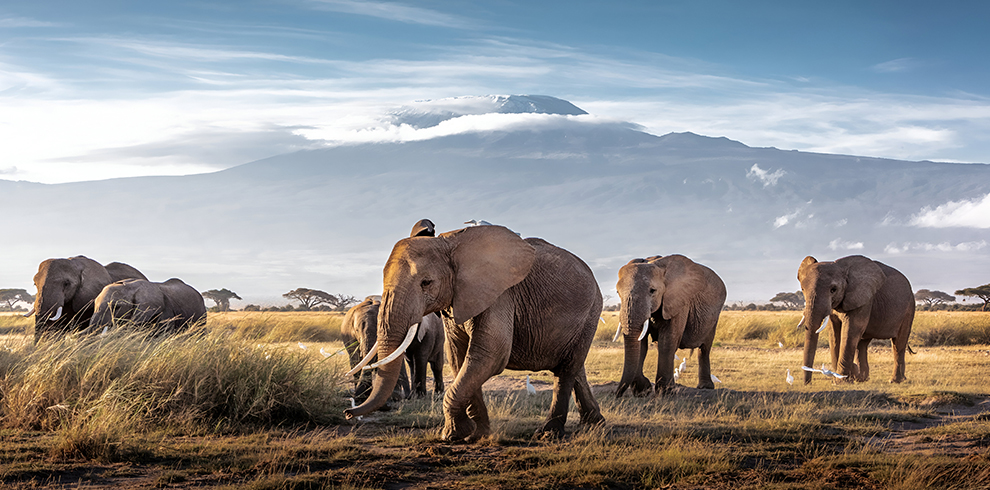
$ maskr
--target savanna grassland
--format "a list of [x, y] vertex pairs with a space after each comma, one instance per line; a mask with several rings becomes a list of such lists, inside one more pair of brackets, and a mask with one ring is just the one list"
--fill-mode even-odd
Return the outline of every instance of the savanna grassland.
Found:
[[[990, 314], [978, 312], [918, 312], [906, 366], [908, 382], [896, 386], [887, 382], [894, 365], [888, 341], [871, 345], [871, 380], [857, 384], [833, 384], [820, 375], [804, 386], [800, 369], [803, 332], [795, 329], [801, 312], [729, 312], [722, 313], [711, 369], [721, 381], [715, 390], [697, 390], [696, 354], [678, 351], [689, 359], [678, 389], [662, 398], [613, 397], [621, 369], [622, 349], [611, 341], [618, 320], [606, 312], [585, 367], [608, 423], [600, 427], [579, 428], [576, 411], [569, 416], [568, 436], [561, 440], [533, 440], [531, 434], [541, 426], [550, 402], [552, 377], [547, 371], [531, 374], [538, 394], [529, 396], [524, 388], [525, 372], [506, 372], [485, 384], [494, 435], [475, 445], [442, 443], [436, 429], [444, 424], [440, 401], [430, 398], [393, 404], [393, 409], [350, 422], [342, 418], [349, 386], [339, 338], [340, 313], [231, 313], [211, 315], [205, 328], [172, 338], [149, 338], [123, 329], [92, 337], [72, 336], [57, 342], [32, 346], [30, 320], [0, 315], [0, 486], [7, 488], [161, 488], [218, 487], [267, 489], [368, 488], [990, 488], [990, 384]], [[654, 349], [646, 359], [646, 375], [653, 379], [657, 357]], [[817, 361], [828, 358], [824, 335]], [[797, 380], [791, 386], [784, 379], [788, 368]]]

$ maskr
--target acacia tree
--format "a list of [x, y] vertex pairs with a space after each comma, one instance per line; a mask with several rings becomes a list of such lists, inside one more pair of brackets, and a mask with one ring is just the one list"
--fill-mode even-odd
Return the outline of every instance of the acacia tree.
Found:
[[957, 290], [954, 294], [963, 296], [978, 297], [985, 302], [981, 311], [988, 311], [990, 308], [990, 284], [986, 284], [981, 286]]
[[242, 299], [235, 293], [225, 288], [219, 290], [213, 289], [200, 293], [205, 298], [214, 301], [216, 308], [220, 311], [229, 311], [230, 305], [230, 300], [233, 299], [241, 300]]
[[956, 298], [944, 292], [936, 290], [933, 291], [925, 289], [920, 289], [915, 294], [916, 302], [924, 302], [928, 308], [931, 308], [938, 304], [953, 302], [957, 299]]
[[5, 309], [9, 311], [14, 311], [14, 306], [19, 302], [31, 304], [35, 301], [35, 297], [23, 289], [0, 289], [0, 301], [5, 302], [7, 306]]
[[799, 291], [794, 293], [780, 292], [769, 301], [772, 303], [779, 302], [784, 303], [785, 307], [789, 309], [799, 309], [803, 307], [805, 303], [803, 292]]
[[320, 290], [305, 288], [298, 288], [281, 295], [285, 298], [298, 301], [309, 310], [322, 304], [331, 304], [332, 296], [330, 294]]
[[358, 303], [358, 300], [353, 296], [341, 294], [328, 294], [325, 303], [337, 311], [345, 311], [350, 305]]

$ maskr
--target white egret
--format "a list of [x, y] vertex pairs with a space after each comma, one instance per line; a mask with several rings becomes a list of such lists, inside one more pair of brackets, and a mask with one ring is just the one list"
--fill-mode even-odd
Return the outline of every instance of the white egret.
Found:
[[298, 345], [301, 349], [306, 350], [307, 350], [308, 347], [304, 344], [302, 342], [298, 342]]
[[470, 226], [493, 226], [493, 224], [484, 220], [481, 220], [474, 219], [464, 222], [464, 224], [466, 224]]
[[792, 385], [794, 381], [794, 377], [791, 374], [789, 370], [790, 369], [787, 369], [786, 378], [785, 377], [786, 382], [790, 385]]
[[720, 379], [718, 378], [713, 374], [710, 375], [712, 381], [715, 383], [721, 383]]
[[535, 387], [531, 384], [530, 379], [530, 375], [527, 374], [526, 380], [525, 383], [526, 389], [529, 395], [535, 395], [536, 391]]

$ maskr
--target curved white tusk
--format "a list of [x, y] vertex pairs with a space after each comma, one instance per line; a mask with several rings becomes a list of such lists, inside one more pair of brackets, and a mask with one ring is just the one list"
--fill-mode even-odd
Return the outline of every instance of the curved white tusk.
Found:
[[830, 316], [826, 316], [821, 325], [815, 333], [817, 334], [820, 333], [827, 328], [829, 324], [829, 320]]
[[646, 336], [648, 332], [649, 320], [648, 318], [645, 323], [644, 321], [642, 330], [640, 335], [637, 341], [642, 341]]
[[411, 343], [419, 327], [419, 323], [418, 323], [411, 326], [404, 340], [395, 351], [385, 358], [369, 366], [365, 367], [365, 369], [374, 369], [389, 363], [401, 356]]
[[805, 320], [805, 316], [803, 314], [796, 328], [800, 329], [802, 326]]
[[62, 317], [63, 306], [59, 306], [57, 310], [55, 315], [49, 318], [48, 321], [55, 321]]
[[619, 323], [617, 326], [617, 330], [612, 340], [614, 342], [616, 342], [618, 339], [621, 333], [621, 322], [619, 322]]
[[36, 311], [34, 307], [32, 307], [30, 311], [22, 316], [25, 317], [29, 317], [33, 315], [34, 315], [35, 311]]
[[362, 369], [366, 365], [370, 362], [373, 357], [377, 354], [378, 342], [376, 341], [370, 349], [367, 355], [353, 368], [344, 375], [347, 376], [352, 376]]

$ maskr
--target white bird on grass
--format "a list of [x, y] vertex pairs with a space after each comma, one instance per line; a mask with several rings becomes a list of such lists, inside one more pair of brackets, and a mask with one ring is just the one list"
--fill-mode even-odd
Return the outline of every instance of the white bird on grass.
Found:
[[674, 354], [674, 359], [677, 360], [681, 360], [681, 359], [675, 352]]
[[785, 377], [786, 382], [790, 385], [792, 385], [794, 381], [794, 377], [791, 374], [789, 370], [790, 369], [787, 369], [786, 378]]
[[834, 377], [840, 379], [845, 378], [849, 376], [839, 374], [827, 369], [826, 365], [823, 362], [821, 369], [817, 369], [805, 366], [802, 366], [802, 369], [809, 372], [818, 372], [823, 374], [828, 377]]
[[715, 383], [721, 383], [720, 379], [715, 376], [714, 374], [710, 374], [711, 380]]
[[301, 349], [306, 350], [308, 347], [304, 344], [302, 342], [298, 342], [298, 345]]
[[778, 341], [778, 346], [779, 348], [783, 348], [784, 346], [784, 344], [780, 341]]
[[106, 335], [108, 331], [108, 325], [105, 325], [103, 328], [102, 333], [101, 331], [101, 336]]
[[526, 389], [529, 395], [535, 395], [536, 391], [535, 387], [531, 384], [530, 379], [530, 375], [527, 375], [525, 383]]
[[[352, 397], [350, 397], [346, 399], [350, 401], [351, 407], [352, 409], [357, 407], [356, 406], [355, 399]], [[358, 420], [362, 420], [362, 416], [359, 416], [355, 418]]]
[[322, 346], [320, 349], [320, 353], [325, 357], [330, 357], [334, 355], [326, 352]]
[[684, 359], [679, 366], [679, 371], [684, 372], [686, 368], [686, 359]]
[[673, 373], [673, 378], [674, 382], [677, 382], [679, 380], [680, 374], [679, 370], [675, 369]]

